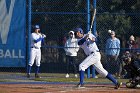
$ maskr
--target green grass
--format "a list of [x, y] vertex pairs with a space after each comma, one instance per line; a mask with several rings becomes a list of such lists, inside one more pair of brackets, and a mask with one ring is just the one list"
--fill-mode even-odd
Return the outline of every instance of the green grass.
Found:
[[[11, 82], [11, 80], [5, 79], [0, 79], [0, 82]], [[0, 91], [0, 93], [1, 93], [1, 92]]]
[[[63, 82], [70, 83], [74, 82], [75, 83], [79, 82], [79, 78], [75, 78], [73, 74], [70, 74], [70, 78], [65, 78], [65, 74], [63, 73], [40, 73], [40, 76], [43, 78], [34, 79], [34, 73], [32, 73], [31, 76], [33, 77], [32, 81], [36, 81], [47, 82]], [[30, 83], [30, 80], [26, 78], [26, 74], [27, 73], [16, 73], [12, 72], [14, 73], [1, 73], [0, 74], [2, 77], [7, 77], [2, 79], [0, 79], [0, 82], [21, 82], [19, 81], [23, 82], [25, 81], [27, 82], [29, 81]], [[100, 77], [96, 79], [94, 78], [87, 78], [87, 76], [85, 73], [85, 80], [84, 80], [85, 82], [102, 83], [111, 83], [111, 81], [107, 80], [109, 79], [104, 78], [99, 75], [97, 76]], [[22, 77], [26, 79], [23, 79], [23, 80], [19, 78], [20, 79], [14, 78], [16, 79], [13, 78], [15, 77], [9, 78], [14, 75], [16, 78], [16, 76], [21, 76], [21, 77], [24, 76]], [[128, 81], [128, 79], [117, 79], [120, 81], [124, 83]], [[8, 74], [8, 77], [3, 75], [7, 75]]]
[[[46, 77], [40, 78], [35, 79], [35, 81], [39, 81], [52, 82], [79, 82], [79, 78], [74, 78], [74, 75], [71, 74], [71, 76], [70, 74], [71, 78], [65, 78], [65, 74], [44, 74], [46, 75], [41, 74]], [[83, 81], [88, 82], [101, 83], [111, 83], [111, 81], [107, 79], [100, 76], [97, 77], [100, 77], [96, 79], [94, 78], [87, 78], [85, 73], [85, 80]], [[128, 79], [119, 79], [117, 80], [124, 83], [128, 81]]]

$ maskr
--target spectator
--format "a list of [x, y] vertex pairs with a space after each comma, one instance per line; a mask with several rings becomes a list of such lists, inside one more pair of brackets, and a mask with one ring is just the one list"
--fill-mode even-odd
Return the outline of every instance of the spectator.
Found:
[[120, 41], [117, 37], [116, 39], [115, 33], [116, 32], [112, 31], [110, 32], [110, 36], [107, 40], [106, 45], [106, 49], [107, 63], [107, 67], [108, 71], [112, 74], [114, 74], [118, 76], [119, 68], [118, 62], [118, 58], [120, 51]]
[[138, 45], [136, 41], [135, 42], [135, 38], [132, 34], [126, 44], [126, 46], [127, 50], [125, 51], [130, 51], [128, 52], [132, 53], [132, 55], [138, 50], [136, 50], [138, 47]]
[[[121, 58], [122, 59], [120, 63], [120, 70], [119, 68], [120, 71], [119, 72], [121, 76], [123, 76], [125, 78], [129, 78], [130, 77], [129, 72], [126, 72], [126, 70], [124, 68], [125, 63], [129, 61], [128, 58], [132, 57], [133, 59], [135, 56], [135, 54], [137, 50], [135, 49], [138, 48], [138, 45], [136, 41], [135, 42], [135, 38], [132, 34], [129, 38], [129, 39], [126, 43], [126, 49]], [[122, 74], [123, 75], [121, 75], [121, 74]]]
[[71, 65], [73, 68], [73, 69], [76, 79], [78, 76], [77, 75], [77, 71], [76, 62], [77, 52], [79, 51], [78, 40], [75, 38], [74, 31], [70, 31], [69, 34], [69, 39], [66, 41], [65, 46], [67, 48], [64, 49], [66, 53], [66, 57], [67, 67], [67, 73], [65, 77], [68, 78], [69, 78], [69, 76]]

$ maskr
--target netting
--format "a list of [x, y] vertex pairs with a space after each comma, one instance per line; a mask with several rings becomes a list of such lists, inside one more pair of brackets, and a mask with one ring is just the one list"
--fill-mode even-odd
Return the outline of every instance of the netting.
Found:
[[[26, 5], [26, 27], [27, 31], [26, 32], [27, 36], [26, 57], [27, 65], [28, 63], [29, 59], [29, 53], [28, 49], [30, 48], [28, 44], [30, 31], [33, 32], [33, 28], [32, 27], [36, 24], [40, 25], [41, 29], [41, 33], [43, 33], [47, 36], [45, 40], [45, 45], [42, 46], [42, 54], [41, 67], [40, 72], [47, 72], [56, 73], [54, 72], [65, 73], [66, 71], [66, 55], [64, 49], [64, 45], [66, 41], [68, 38], [68, 32], [73, 29], [77, 27], [81, 27], [84, 31], [85, 33], [88, 32], [90, 25], [91, 19], [89, 23], [88, 20], [90, 14], [91, 18], [94, 11], [94, 9], [93, 0], [33, 0], [27, 0]], [[118, 67], [115, 72], [119, 72], [120, 73], [122, 71], [123, 67], [119, 67], [123, 65], [122, 62], [121, 58], [123, 54], [127, 49], [127, 45], [126, 45], [131, 35], [135, 36], [136, 45], [137, 43], [137, 48], [133, 48], [132, 50], [136, 52], [137, 51], [139, 51], [140, 43], [139, 44], [140, 36], [140, 32], [139, 34], [140, 26], [139, 28], [140, 23], [139, 18], [140, 20], [139, 7], [139, 1], [137, 0], [97, 0], [96, 5], [97, 12], [96, 15], [96, 34], [94, 33], [98, 38], [97, 44], [100, 50], [102, 57], [101, 61], [105, 69], [109, 71], [108, 68], [107, 57], [105, 51], [106, 53], [106, 42], [109, 37], [108, 29], [115, 31], [116, 35], [116, 36], [120, 41], [120, 53], [117, 61], [117, 67]], [[76, 61], [77, 70], [78, 70], [78, 66], [83, 60], [86, 56], [82, 50], [80, 49], [77, 56]], [[26, 68], [12, 68], [8, 67], [10, 68], [2, 68], [1, 67], [2, 71], [7, 71], [7, 69], [9, 69], [13, 71], [17, 71], [22, 72], [24, 69], [25, 73]], [[30, 6], [29, 1], [32, 2]], [[33, 69], [32, 73], [35, 70]], [[114, 72], [111, 74], [115, 74]]]
[[[58, 72], [65, 72], [66, 62], [64, 47], [64, 43], [68, 37], [68, 32], [73, 29], [77, 27], [81, 27], [84, 31], [85, 32], [87, 32], [87, 21], [88, 20], [87, 15], [87, 1], [81, 0], [53, 0], [55, 1], [49, 0], [32, 0], [31, 10], [32, 14], [31, 15], [32, 21], [31, 25], [38, 24], [41, 26], [41, 32], [45, 34], [46, 34], [47, 38], [46, 39], [46, 44], [42, 49], [42, 64], [44, 64], [41, 69], [45, 68], [47, 72], [53, 72], [57, 69]], [[138, 7], [135, 7], [138, 5], [136, 1], [126, 0], [128, 1], [122, 0], [108, 0], [104, 1], [100, 0], [97, 0], [97, 6], [96, 23], [96, 27], [97, 35], [98, 33], [100, 39], [98, 43], [99, 48], [102, 54], [102, 60], [103, 64], [106, 64], [106, 58], [105, 51], [106, 41], [108, 38], [108, 30], [110, 29], [115, 31], [116, 33], [116, 37], [120, 39], [121, 44], [120, 55], [126, 50], [126, 43], [129, 39], [130, 36], [133, 35], [135, 36], [137, 41], [139, 40], [139, 29], [140, 29], [138, 25], [139, 24], [139, 20]], [[85, 57], [82, 50], [81, 49], [77, 58], [78, 61], [77, 66]], [[92, 15], [93, 9], [93, 2], [94, 1], [90, 0], [90, 12]]]

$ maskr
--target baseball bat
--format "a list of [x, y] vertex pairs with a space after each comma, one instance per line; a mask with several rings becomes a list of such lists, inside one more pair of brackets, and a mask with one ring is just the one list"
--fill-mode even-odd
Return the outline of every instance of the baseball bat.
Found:
[[93, 14], [91, 23], [90, 27], [90, 31], [88, 32], [89, 34], [92, 33], [93, 22], [94, 22], [96, 14], [96, 9], [94, 9], [94, 14]]

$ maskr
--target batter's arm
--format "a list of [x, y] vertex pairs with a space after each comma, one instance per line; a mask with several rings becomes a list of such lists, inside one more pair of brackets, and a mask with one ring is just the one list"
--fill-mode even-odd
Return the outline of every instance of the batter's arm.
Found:
[[95, 38], [93, 36], [92, 38], [88, 38], [91, 42], [95, 42]]
[[81, 45], [89, 38], [89, 34], [86, 34], [86, 36], [80, 40], [79, 39], [78, 45]]
[[78, 45], [82, 45], [86, 40], [87, 39], [83, 38], [82, 39], [78, 41]]

